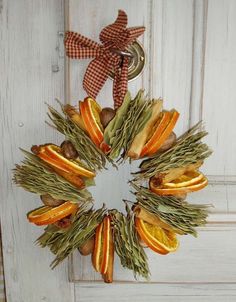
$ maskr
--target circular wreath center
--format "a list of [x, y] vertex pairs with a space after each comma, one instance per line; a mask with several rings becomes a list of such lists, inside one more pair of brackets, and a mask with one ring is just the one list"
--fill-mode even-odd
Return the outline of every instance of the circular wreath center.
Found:
[[104, 203], [108, 209], [116, 209], [120, 211], [125, 213], [125, 209], [123, 201], [125, 200], [134, 201], [135, 199], [131, 192], [131, 188], [129, 182], [132, 178], [131, 173], [137, 171], [138, 165], [136, 161], [131, 164], [127, 161], [117, 166], [117, 168], [111, 165], [112, 164], [107, 165], [107, 169], [103, 169], [103, 170], [97, 173], [95, 180], [95, 186], [91, 186], [89, 190], [93, 196], [95, 209], [101, 208]]

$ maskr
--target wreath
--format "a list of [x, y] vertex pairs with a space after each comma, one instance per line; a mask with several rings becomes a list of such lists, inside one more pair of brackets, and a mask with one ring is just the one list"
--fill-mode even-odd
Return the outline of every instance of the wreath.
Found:
[[[44, 205], [28, 213], [27, 217], [30, 222], [38, 226], [46, 226], [43, 234], [36, 241], [42, 247], [48, 247], [55, 257], [50, 267], [55, 267], [77, 249], [83, 255], [90, 255], [94, 269], [101, 274], [105, 282], [113, 282], [113, 274], [114, 252], [118, 255], [122, 266], [133, 271], [135, 279], [139, 276], [149, 279], [150, 274], [145, 247], [163, 255], [176, 251], [179, 245], [178, 236], [189, 234], [197, 236], [196, 228], [205, 225], [208, 213], [208, 205], [191, 204], [185, 200], [187, 194], [204, 188], [208, 182], [206, 177], [199, 170], [205, 160], [211, 153], [209, 147], [201, 141], [207, 134], [200, 122], [178, 138], [173, 131], [180, 114], [175, 110], [168, 111], [163, 109], [163, 99], [148, 99], [141, 89], [134, 98], [127, 91], [120, 105], [120, 97], [114, 108], [101, 108], [94, 98], [90, 96], [79, 102], [78, 106], [64, 105], [59, 102], [60, 111], [48, 105], [49, 125], [64, 135], [65, 139], [60, 146], [51, 143], [32, 146], [31, 152], [21, 149], [25, 156], [21, 164], [15, 166], [13, 179], [15, 183], [30, 192], [39, 194]], [[98, 209], [94, 208], [95, 203], [88, 187], [95, 184], [95, 177], [97, 172], [107, 168], [108, 163], [117, 167], [125, 161], [131, 161], [141, 160], [139, 170], [132, 174], [129, 182], [136, 201], [124, 200], [125, 214], [115, 209], [109, 209], [104, 205]], [[120, 11], [119, 15], [124, 18], [124, 12]], [[89, 87], [87, 78], [85, 89]]]

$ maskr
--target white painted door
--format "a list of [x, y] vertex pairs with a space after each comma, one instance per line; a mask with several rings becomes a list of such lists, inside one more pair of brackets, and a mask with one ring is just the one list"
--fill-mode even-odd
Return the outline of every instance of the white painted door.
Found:
[[[8, 302], [25, 302], [56, 301], [60, 302], [111, 301], [171, 301], [231, 302], [235, 301], [236, 291], [236, 246], [235, 242], [236, 228], [236, 196], [235, 177], [236, 173], [235, 144], [235, 128], [236, 91], [234, 87], [236, 76], [236, 0], [70, 0], [66, 1], [56, 0], [0, 0], [0, 81], [1, 147], [0, 168], [1, 197], [0, 208], [6, 285]], [[211, 223], [204, 229], [200, 230], [198, 239], [187, 237], [181, 238], [181, 249], [175, 254], [163, 257], [148, 252], [152, 274], [151, 283], [133, 283], [133, 278], [131, 273], [122, 269], [116, 260], [115, 279], [120, 281], [111, 285], [100, 283], [99, 276], [91, 269], [90, 259], [80, 257], [76, 254], [70, 259], [69, 270], [66, 262], [52, 272], [48, 267], [53, 257], [47, 250], [40, 249], [32, 243], [42, 231], [28, 224], [24, 214], [41, 203], [38, 198], [11, 185], [11, 168], [23, 158], [17, 147], [29, 148], [33, 143], [60, 142], [60, 138], [44, 124], [46, 109], [45, 102], [55, 105], [54, 97], [58, 97], [63, 101], [66, 93], [65, 102], [75, 103], [85, 95], [81, 83], [88, 61], [67, 60], [65, 68], [61, 50], [61, 38], [57, 34], [64, 31], [64, 9], [66, 21], [66, 29], [74, 30], [96, 40], [101, 29], [114, 20], [119, 8], [124, 9], [129, 17], [129, 26], [146, 25], [146, 32], [140, 40], [144, 46], [148, 60], [143, 76], [129, 84], [129, 88], [133, 94], [142, 87], [154, 97], [163, 96], [167, 108], [175, 107], [181, 114], [176, 133], [181, 133], [198, 120], [203, 118], [210, 134], [207, 140], [214, 150], [214, 155], [205, 163], [205, 171], [212, 183], [208, 188], [189, 197], [193, 202], [210, 203], [214, 205], [210, 219]], [[112, 105], [111, 90], [112, 82], [107, 82], [97, 100], [103, 105]], [[114, 190], [111, 186], [106, 192], [107, 205], [115, 197], [116, 207], [121, 207], [119, 202], [123, 196], [120, 192], [128, 190], [122, 187], [112, 194]], [[99, 177], [96, 197], [103, 196], [102, 185], [106, 177], [115, 177], [113, 170]], [[120, 181], [129, 175], [129, 168], [123, 167], [119, 173]]]
[[[209, 203], [214, 206], [208, 226], [199, 231], [199, 238], [181, 237], [181, 249], [177, 253], [165, 257], [159, 256], [147, 251], [152, 275], [150, 284], [135, 284], [132, 273], [120, 267], [119, 260], [115, 262], [114, 285], [104, 285], [101, 281], [99, 274], [95, 273], [90, 264], [90, 257], [82, 257], [76, 252], [70, 261], [70, 278], [75, 284], [77, 301], [90, 301], [96, 297], [96, 301], [113, 301], [144, 300], [155, 301], [159, 298], [163, 301], [177, 301], [221, 301], [223, 292], [227, 292], [229, 302], [234, 300], [236, 285], [236, 245], [233, 239], [236, 234], [236, 224], [235, 203], [236, 193], [235, 184], [236, 160], [234, 156], [236, 131], [234, 115], [236, 93], [233, 88], [236, 77], [236, 1], [168, 0], [158, 1], [142, 0], [119, 1], [91, 0], [69, 0], [67, 4], [67, 16], [66, 29], [76, 31], [97, 41], [101, 29], [115, 20], [118, 9], [123, 9], [127, 12], [130, 26], [146, 25], [146, 32], [140, 39], [146, 51], [147, 61], [145, 70], [141, 77], [129, 84], [129, 90], [134, 94], [143, 87], [153, 97], [163, 96], [166, 108], [175, 108], [182, 114], [176, 130], [178, 135], [202, 118], [210, 134], [207, 141], [214, 151], [213, 156], [205, 163], [204, 172], [209, 176], [210, 184], [207, 189], [189, 196], [189, 200], [198, 203]], [[94, 194], [98, 207], [104, 199], [108, 206], [122, 208], [122, 198], [130, 198], [128, 194], [124, 197], [122, 185], [114, 185], [116, 177], [128, 179], [130, 170], [128, 166], [118, 172], [113, 171], [101, 176]], [[74, 104], [85, 96], [82, 86], [82, 80], [89, 60], [68, 60], [67, 101]], [[102, 106], [112, 106], [112, 82], [108, 81], [97, 99]], [[113, 176], [113, 188], [110, 180]]]

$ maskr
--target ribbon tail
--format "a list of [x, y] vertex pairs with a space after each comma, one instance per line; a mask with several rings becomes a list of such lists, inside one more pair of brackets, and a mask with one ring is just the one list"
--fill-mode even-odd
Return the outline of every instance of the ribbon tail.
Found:
[[127, 91], [128, 83], [128, 64], [129, 60], [126, 56], [126, 58], [123, 58], [122, 66], [121, 68], [118, 64], [117, 67], [115, 69], [115, 76], [113, 84], [113, 92], [114, 104], [114, 108], [116, 109], [122, 105], [123, 101], [124, 98]]
[[99, 56], [101, 53], [101, 46], [96, 42], [82, 35], [75, 32], [66, 32], [65, 38], [64, 42], [67, 56], [73, 59], [83, 59], [95, 57]]
[[106, 61], [102, 58], [97, 58], [93, 60], [92, 60], [88, 66], [83, 81], [83, 87], [89, 96], [95, 99], [97, 96], [99, 92], [105, 83], [108, 77], [109, 73], [109, 67]]

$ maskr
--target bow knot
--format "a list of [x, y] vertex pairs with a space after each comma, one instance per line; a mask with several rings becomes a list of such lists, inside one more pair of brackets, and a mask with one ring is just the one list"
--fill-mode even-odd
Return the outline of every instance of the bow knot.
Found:
[[113, 50], [125, 51], [127, 47], [139, 37], [144, 32], [145, 28], [143, 27], [136, 27], [126, 28], [128, 20], [125, 11], [119, 10], [117, 19], [114, 23], [105, 27], [100, 33], [99, 38], [102, 43], [102, 45], [80, 34], [68, 31], [65, 38], [65, 47], [67, 56], [73, 59], [80, 59], [95, 58], [89, 63], [83, 81], [83, 86], [87, 94], [92, 98], [96, 98], [99, 92], [105, 83], [109, 75], [112, 71], [114, 74], [113, 90], [114, 106], [116, 108], [122, 104], [125, 94], [127, 90], [129, 58], [122, 56]]

